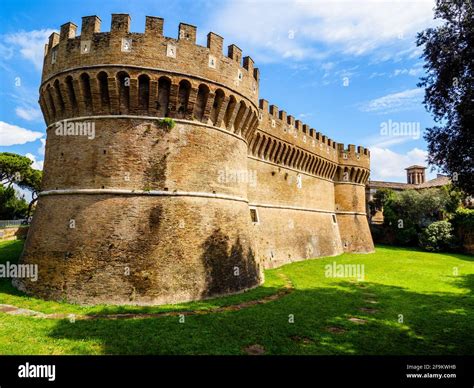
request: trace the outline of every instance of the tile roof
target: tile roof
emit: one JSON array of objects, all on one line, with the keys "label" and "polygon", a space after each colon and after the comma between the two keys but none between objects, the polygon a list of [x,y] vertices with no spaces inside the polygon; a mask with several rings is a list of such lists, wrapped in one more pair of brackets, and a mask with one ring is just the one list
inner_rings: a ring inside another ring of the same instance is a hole
[{"label": "tile roof", "polygon": [[451,182],[450,178],[446,176],[442,175],[438,175],[438,177],[423,183],[419,184],[410,184],[398,182],[374,181],[370,180],[366,183],[369,188],[387,188],[397,190],[420,189],[445,186]]}]

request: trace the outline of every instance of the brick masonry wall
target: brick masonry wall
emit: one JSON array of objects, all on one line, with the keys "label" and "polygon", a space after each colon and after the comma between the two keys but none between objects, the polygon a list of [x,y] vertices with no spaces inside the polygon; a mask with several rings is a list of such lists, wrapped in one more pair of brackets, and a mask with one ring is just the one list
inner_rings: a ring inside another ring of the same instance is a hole
[{"label": "brick masonry wall", "polygon": [[[17,288],[42,297],[81,303],[150,304],[173,303],[239,292],[259,285],[263,280],[262,270],[292,261],[349,252],[371,252],[373,247],[365,215],[364,185],[369,175],[370,153],[367,149],[338,143],[258,97],[259,71],[237,46],[229,45],[227,55],[222,54],[223,39],[210,32],[206,48],[196,44],[196,27],[180,23],[178,39],[163,37],[163,19],[147,17],[145,33],[130,33],[128,15],[113,14],[111,32],[100,32],[100,20],[96,17],[83,18],[81,36],[76,36],[74,23],[63,24],[60,34],[52,34],[46,49],[39,104],[48,123],[43,187],[21,262],[39,264],[39,280],[35,283],[19,280],[14,283]],[[257,209],[259,222],[252,222],[251,209]],[[175,127],[169,126],[163,119],[173,119]]]},{"label": "brick masonry wall", "polygon": [[[263,279],[250,229],[246,183],[223,180],[223,172],[237,169],[246,164],[247,150],[245,141],[214,128],[178,123],[172,130],[166,131],[151,123],[131,119],[97,120],[96,136],[94,140],[76,136],[59,136],[49,133],[45,167],[45,190],[38,204],[22,263],[39,263],[39,282],[19,281],[16,287],[46,298],[63,299],[81,303],[154,304],[179,302],[232,293],[259,285]],[[105,194],[107,190],[123,190],[122,194]],[[59,195],[56,190],[70,190]],[[89,189],[87,194],[76,190]]]},{"label": "brick masonry wall", "polygon": [[374,248],[372,238],[366,216],[365,199],[365,185],[350,183],[340,182],[335,184],[335,206],[337,210],[337,217],[341,238],[342,245],[345,252],[357,252],[364,253],[373,252]]},{"label": "brick masonry wall", "polygon": [[9,228],[0,228],[0,241],[4,241],[21,239],[25,239],[27,235],[29,227],[11,227]]},{"label": "brick masonry wall", "polygon": [[[18,288],[45,298],[89,304],[105,303],[110,304],[156,304],[180,302],[235,292],[258,285],[261,281],[260,271],[254,257],[254,249],[248,234],[248,221],[245,204],[198,198],[189,198],[100,195],[70,195],[66,196],[44,196],[38,205],[37,214],[22,259],[23,263],[39,263],[39,281],[22,280],[15,284]],[[76,225],[74,229],[69,228],[69,219],[75,219]],[[237,267],[239,275],[234,275]]]}]

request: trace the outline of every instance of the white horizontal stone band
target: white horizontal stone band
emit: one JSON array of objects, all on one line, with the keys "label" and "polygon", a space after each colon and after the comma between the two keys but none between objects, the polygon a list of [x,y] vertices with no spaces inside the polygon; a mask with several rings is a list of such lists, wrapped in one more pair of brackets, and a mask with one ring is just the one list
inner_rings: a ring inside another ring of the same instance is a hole
[{"label": "white horizontal stone band", "polygon": [[336,211],[336,214],[347,215],[358,215],[367,216],[366,212],[359,212],[343,211]]},{"label": "white horizontal stone band", "polygon": [[346,185],[361,186],[365,188],[366,185],[361,183],[350,182],[338,181],[334,181],[334,184],[337,185]]},{"label": "white horizontal stone band", "polygon": [[305,211],[332,214],[363,215],[367,214],[362,212],[338,211],[334,211],[322,209],[270,204],[250,203],[245,198],[218,193],[195,192],[175,191],[170,191],[152,190],[148,191],[142,190],[114,189],[59,189],[57,190],[50,190],[44,191],[39,194],[40,196],[57,195],[118,195],[141,196],[158,196],[181,197],[196,197],[229,200],[247,203],[251,207],[271,208],[276,209],[290,210]]},{"label": "white horizontal stone band", "polygon": [[333,211],[324,209],[310,208],[293,206],[283,205],[264,204],[254,203],[249,203],[249,206],[254,207],[269,208],[289,210],[294,210],[314,212],[320,213],[335,214],[359,215],[367,216],[365,212],[337,211],[339,210]]},{"label": "white horizontal stone band", "polygon": [[58,189],[56,190],[51,190],[43,191],[38,195],[42,196],[55,195],[118,195],[141,196],[158,196],[181,197],[195,197],[219,199],[237,201],[247,203],[249,201],[241,197],[218,193],[194,192],[172,191],[150,190],[151,191],[141,190],[113,189]]},{"label": "white horizontal stone band", "polygon": [[[130,119],[153,120],[157,121],[165,119],[165,117],[150,116],[134,115],[97,115],[95,116],[84,116],[65,119],[56,121],[48,126],[47,129],[54,127],[58,123],[64,122],[83,121],[91,121],[99,119]],[[228,135],[230,135],[242,141],[247,144],[246,140],[240,136],[232,132],[226,130],[222,128],[206,124],[201,122],[181,119],[173,119],[176,123],[185,124],[204,127],[219,131]]]}]

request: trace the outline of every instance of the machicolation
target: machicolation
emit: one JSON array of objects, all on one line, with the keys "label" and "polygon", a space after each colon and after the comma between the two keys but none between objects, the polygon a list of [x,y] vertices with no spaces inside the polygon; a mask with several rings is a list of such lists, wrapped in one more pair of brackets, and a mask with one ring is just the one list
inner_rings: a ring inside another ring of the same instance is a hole
[{"label": "machicolation", "polygon": [[[146,17],[145,33],[130,33],[130,16],[114,13],[110,32],[100,32],[101,20],[96,16],[83,17],[80,37],[76,35],[77,26],[73,23],[62,24],[59,35],[53,32],[46,46],[39,101],[47,126],[47,138],[42,191],[21,262],[39,265],[38,282],[17,279],[14,284],[21,290],[46,298],[88,304],[155,304],[181,302],[240,292],[263,283],[262,270],[298,260],[347,252],[371,252],[373,245],[365,212],[365,185],[370,173],[370,153],[366,148],[336,142],[259,97],[259,71],[252,60],[233,43],[223,55],[223,38],[212,32],[207,35],[207,47],[196,45],[196,27],[181,22],[177,39],[163,36],[163,18]],[[163,125],[165,119],[174,124]]]}]

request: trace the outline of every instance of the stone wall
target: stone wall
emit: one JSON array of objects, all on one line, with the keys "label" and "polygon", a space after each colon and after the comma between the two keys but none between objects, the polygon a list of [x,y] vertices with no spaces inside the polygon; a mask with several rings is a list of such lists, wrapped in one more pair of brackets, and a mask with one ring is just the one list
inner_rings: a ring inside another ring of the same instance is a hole
[{"label": "stone wall", "polygon": [[366,218],[363,186],[369,175],[370,154],[367,149],[338,143],[258,97],[259,71],[237,46],[229,45],[227,55],[222,54],[223,39],[210,32],[206,48],[196,44],[196,27],[180,23],[178,40],[162,36],[163,19],[147,17],[145,33],[131,33],[129,15],[117,14],[112,16],[111,32],[100,32],[100,19],[94,16],[83,18],[81,36],[76,37],[74,23],[63,24],[60,34],[52,34],[46,49],[39,103],[48,124],[43,187],[21,262],[39,264],[39,280],[35,283],[19,280],[14,284],[26,292],[48,298],[83,303],[150,304],[173,303],[244,291],[263,282],[262,269],[313,257],[336,255],[344,251],[367,252],[374,250]]},{"label": "stone wall", "polygon": [[374,248],[371,234],[366,215],[365,192],[365,185],[352,182],[335,182],[335,206],[337,213],[337,217],[343,248],[345,252],[357,252],[362,253],[373,252]]},{"label": "stone wall", "polygon": [[338,228],[334,218],[334,183],[298,171],[283,167],[253,158],[249,158],[249,171],[257,170],[257,182],[255,186],[249,184],[249,205],[256,208],[258,213],[258,222],[253,224],[253,232],[256,240],[259,257],[266,268],[271,268],[290,262],[314,257],[335,255],[342,252],[340,237]]},{"label": "stone wall", "polygon": [[7,228],[0,228],[0,241],[4,241],[21,239],[25,239],[27,235],[29,227],[9,227]]},{"label": "stone wall", "polygon": [[46,298],[61,299],[84,303],[114,303],[155,304],[179,302],[235,292],[258,285],[262,280],[261,268],[256,256],[255,244],[250,234],[246,183],[222,180],[224,171],[233,171],[246,165],[247,147],[244,139],[213,127],[180,122],[172,129],[163,130],[156,122],[121,118],[97,120],[96,137],[93,141],[79,136],[58,136],[49,131],[46,150],[44,190],[38,204],[32,226],[32,236],[28,239],[22,261],[26,263],[40,263],[39,276],[46,281],[16,283],[19,288]]}]

